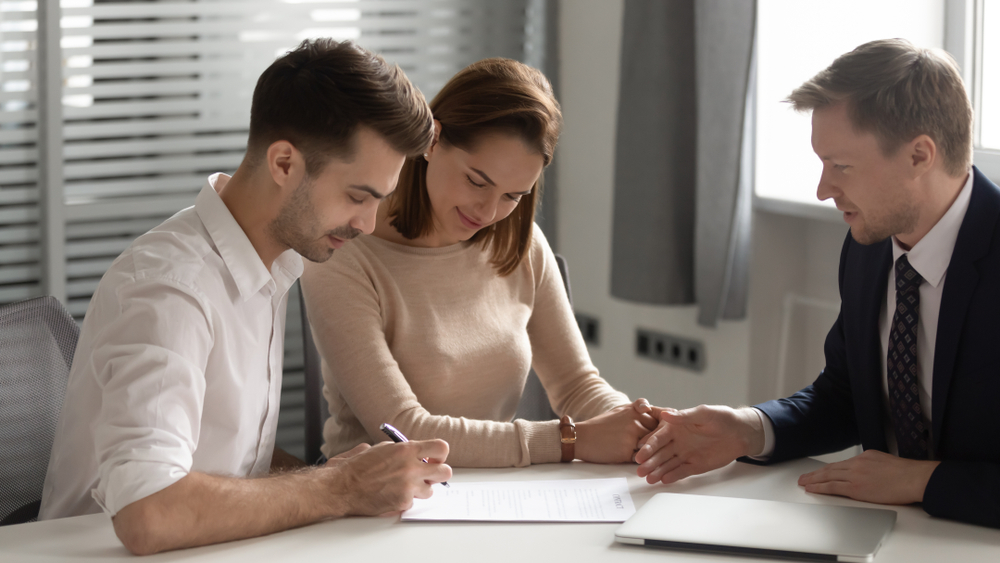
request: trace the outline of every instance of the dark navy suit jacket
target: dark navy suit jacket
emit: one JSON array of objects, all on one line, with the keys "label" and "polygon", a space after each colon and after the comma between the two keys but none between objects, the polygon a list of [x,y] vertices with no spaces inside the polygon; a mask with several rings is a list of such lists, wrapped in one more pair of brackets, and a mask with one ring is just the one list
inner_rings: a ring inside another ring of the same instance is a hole
[{"label": "dark navy suit jacket", "polygon": [[[1000,528],[1000,189],[973,166],[974,181],[968,210],[963,220],[945,278],[935,348],[932,390],[932,427],[935,459],[941,460],[925,490],[922,506],[931,515]],[[839,277],[842,302],[840,314],[825,342],[826,367],[814,383],[790,397],[756,405],[774,422],[775,446],[771,462],[838,451],[859,443],[866,449],[887,451],[881,375],[883,359],[878,322],[892,264],[892,243],[890,239],[867,246],[858,244],[849,233],[842,249]]]}]

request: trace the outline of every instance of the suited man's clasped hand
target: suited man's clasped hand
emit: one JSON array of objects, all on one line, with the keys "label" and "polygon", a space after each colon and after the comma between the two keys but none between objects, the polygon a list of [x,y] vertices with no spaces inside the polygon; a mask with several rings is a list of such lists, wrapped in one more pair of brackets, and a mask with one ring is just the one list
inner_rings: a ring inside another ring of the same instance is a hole
[{"label": "suited man's clasped hand", "polygon": [[[743,456],[757,456],[763,453],[765,438],[761,414],[751,408],[734,409],[730,407],[701,405],[687,410],[658,409],[660,421],[656,429],[643,440],[634,459],[638,465],[637,474],[648,482],[670,484],[686,477],[703,473],[722,467]],[[848,460],[829,464],[818,470],[802,475],[798,482],[807,492],[843,496],[862,501],[884,504],[908,504],[922,501],[925,488],[939,462],[906,459],[875,450],[869,450]]]},{"label": "suited man's clasped hand", "polygon": [[681,411],[670,408],[662,409],[658,426],[644,441],[634,459],[639,465],[637,473],[651,484],[658,482],[669,484],[689,476],[703,473],[727,465],[738,457],[759,454],[763,448],[764,438],[760,419],[752,409],[734,409],[724,406],[701,406]]}]

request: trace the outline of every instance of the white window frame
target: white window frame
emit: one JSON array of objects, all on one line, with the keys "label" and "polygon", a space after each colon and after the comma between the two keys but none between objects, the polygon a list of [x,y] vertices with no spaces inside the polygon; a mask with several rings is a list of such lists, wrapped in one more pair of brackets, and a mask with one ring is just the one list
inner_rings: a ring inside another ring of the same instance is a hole
[{"label": "white window frame", "polygon": [[[981,110],[983,102],[982,89],[982,80],[983,0],[946,0],[945,48],[955,58],[963,72],[963,78],[969,87],[975,115],[974,130],[974,148],[973,163],[989,178],[996,183],[1000,183],[1000,150],[982,148],[981,142]],[[994,99],[992,103],[1000,103]]]}]

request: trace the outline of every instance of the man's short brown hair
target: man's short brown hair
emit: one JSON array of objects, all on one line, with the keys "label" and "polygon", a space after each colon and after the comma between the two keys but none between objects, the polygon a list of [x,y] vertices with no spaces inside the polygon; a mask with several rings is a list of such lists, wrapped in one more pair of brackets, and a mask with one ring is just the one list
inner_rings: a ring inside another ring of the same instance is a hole
[{"label": "man's short brown hair", "polygon": [[307,174],[317,174],[333,156],[349,159],[353,156],[355,133],[359,126],[367,126],[385,139],[395,150],[407,156],[421,154],[433,139],[433,119],[423,95],[415,88],[397,65],[390,65],[381,57],[348,41],[340,42],[326,38],[305,41],[270,65],[260,76],[253,94],[247,157],[251,163],[261,160],[271,144],[280,140],[288,141],[304,155]]},{"label": "man's short brown hair", "polygon": [[808,111],[843,102],[847,103],[848,114],[856,130],[874,133],[885,156],[891,155],[902,145],[925,133],[937,144],[947,173],[956,177],[965,173],[972,164],[972,108],[957,65],[950,55],[941,51],[918,48],[903,39],[886,39],[866,43],[839,57],[826,69],[794,90],[787,99],[797,111]]}]

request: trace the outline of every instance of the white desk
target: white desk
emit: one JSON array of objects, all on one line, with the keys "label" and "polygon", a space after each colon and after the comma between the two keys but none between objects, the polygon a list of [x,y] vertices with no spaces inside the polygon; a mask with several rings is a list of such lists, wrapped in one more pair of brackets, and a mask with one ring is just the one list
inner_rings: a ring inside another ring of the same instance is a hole
[{"label": "white desk", "polygon": [[[510,563],[655,562],[694,561],[751,563],[759,559],[688,553],[617,544],[612,537],[618,524],[521,524],[400,522],[398,517],[386,518],[352,518],[322,523],[265,537],[156,555],[141,561],[200,561],[245,563],[255,561],[447,563],[496,562]],[[518,480],[617,477],[626,475],[637,509],[657,492],[676,492],[800,502],[872,506],[840,498],[809,495],[796,485],[797,476],[823,464],[809,459],[766,467],[735,463],[722,469],[669,486],[652,486],[635,476],[633,465],[602,466],[582,463],[541,465],[517,469],[456,469],[452,481]],[[934,519],[916,507],[895,507],[899,515],[896,527],[876,557],[876,563],[905,562],[1000,562],[1000,530]],[[0,562],[103,561],[131,558],[115,536],[109,519],[104,515],[88,516],[0,528]]]}]

